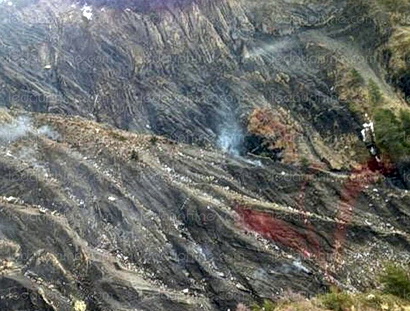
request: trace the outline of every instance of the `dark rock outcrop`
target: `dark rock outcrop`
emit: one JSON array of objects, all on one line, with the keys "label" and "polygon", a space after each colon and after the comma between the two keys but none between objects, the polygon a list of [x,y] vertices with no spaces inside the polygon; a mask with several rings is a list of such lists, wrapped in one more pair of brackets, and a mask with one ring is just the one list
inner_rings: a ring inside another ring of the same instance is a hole
[{"label": "dark rock outcrop", "polygon": [[[39,0],[0,4],[0,101],[6,112],[0,110],[0,308],[10,310],[209,310],[234,310],[237,304],[277,298],[287,288],[310,296],[324,291],[331,285],[360,290],[371,284],[382,262],[386,260],[409,261],[408,206],[409,194],[357,156],[360,152],[370,157],[360,135],[362,119],[340,98],[334,85],[341,70],[355,69],[367,80],[372,79],[383,93],[394,99],[398,96],[386,81],[375,51],[388,39],[390,27],[382,27],[386,17],[363,1],[267,1],[202,0],[194,1],[88,1],[89,7],[70,1]],[[283,162],[246,154],[249,115],[262,107],[292,130],[291,139],[299,160]]]}]

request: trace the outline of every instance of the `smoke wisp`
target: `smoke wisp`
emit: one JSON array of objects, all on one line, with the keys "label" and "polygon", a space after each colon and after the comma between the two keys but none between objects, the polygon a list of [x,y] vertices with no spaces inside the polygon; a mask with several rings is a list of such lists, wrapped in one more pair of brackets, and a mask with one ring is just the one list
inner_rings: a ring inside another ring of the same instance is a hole
[{"label": "smoke wisp", "polygon": [[218,146],[225,152],[235,156],[240,156],[242,147],[243,146],[244,136],[243,132],[239,125],[234,122],[230,124],[226,124],[221,130],[218,139]]},{"label": "smoke wisp", "polygon": [[19,117],[10,123],[8,123],[0,124],[0,143],[10,143],[15,141],[25,136],[30,132],[32,128],[32,124],[30,119],[27,117]]}]

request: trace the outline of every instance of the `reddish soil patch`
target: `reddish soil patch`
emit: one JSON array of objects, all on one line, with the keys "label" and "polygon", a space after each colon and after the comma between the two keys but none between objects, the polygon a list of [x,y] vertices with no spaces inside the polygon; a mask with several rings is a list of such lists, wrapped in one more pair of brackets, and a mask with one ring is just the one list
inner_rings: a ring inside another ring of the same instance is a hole
[{"label": "reddish soil patch", "polygon": [[[247,229],[258,233],[262,236],[278,243],[286,247],[292,248],[305,257],[313,257],[321,262],[327,257],[320,245],[318,236],[315,232],[315,229],[306,216],[304,219],[299,219],[297,225],[287,220],[268,212],[254,210],[238,204],[236,210],[240,217],[241,222]],[[338,213],[336,217],[338,224],[333,234],[333,245],[334,249],[333,256],[334,260],[341,256],[346,240],[348,224],[352,221],[355,206],[360,195],[366,187],[376,182],[383,175],[391,174],[393,169],[390,164],[378,163],[373,160],[369,160],[362,168],[352,171],[350,176],[344,184],[340,195],[341,197],[337,207]],[[298,208],[302,213],[302,217],[306,213],[305,202],[305,192],[309,182],[314,182],[314,178],[305,181],[302,185],[301,193],[298,200]]]},{"label": "reddish soil patch", "polygon": [[304,228],[297,227],[290,223],[276,217],[270,213],[254,210],[240,206],[237,206],[236,211],[240,216],[242,224],[249,230],[259,233],[264,237],[272,240],[285,246],[296,250],[305,257],[310,257],[315,252],[318,247],[318,243],[312,238],[311,233]]}]

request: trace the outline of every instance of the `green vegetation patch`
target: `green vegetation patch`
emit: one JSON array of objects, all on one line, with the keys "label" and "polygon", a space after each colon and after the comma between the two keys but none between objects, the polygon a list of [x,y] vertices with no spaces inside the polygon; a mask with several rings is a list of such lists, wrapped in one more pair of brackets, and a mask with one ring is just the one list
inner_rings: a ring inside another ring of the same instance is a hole
[{"label": "green vegetation patch", "polygon": [[350,294],[346,292],[337,292],[336,290],[332,290],[331,292],[320,297],[320,300],[325,308],[336,311],[343,311],[349,309],[353,304],[354,306],[353,300],[351,294]]},{"label": "green vegetation patch", "polygon": [[376,143],[383,153],[390,155],[395,161],[402,157],[410,155],[410,112],[402,110],[398,118],[391,110],[385,109],[377,109],[374,116],[376,126],[375,127]]},{"label": "green vegetation patch", "polygon": [[383,271],[379,276],[380,285],[382,286],[382,290],[373,290],[363,293],[353,293],[341,290],[336,287],[332,288],[330,292],[309,300],[297,294],[285,292],[283,297],[276,304],[269,300],[265,300],[263,304],[259,306],[256,305],[250,309],[241,304],[236,311],[327,311],[331,310],[336,311],[410,311],[410,274],[408,270],[394,263],[387,263],[384,267]]},{"label": "green vegetation patch", "polygon": [[393,264],[388,264],[385,268],[384,272],[380,275],[380,282],[382,283],[384,292],[404,299],[410,299],[410,276],[408,271],[401,267],[397,265]]}]

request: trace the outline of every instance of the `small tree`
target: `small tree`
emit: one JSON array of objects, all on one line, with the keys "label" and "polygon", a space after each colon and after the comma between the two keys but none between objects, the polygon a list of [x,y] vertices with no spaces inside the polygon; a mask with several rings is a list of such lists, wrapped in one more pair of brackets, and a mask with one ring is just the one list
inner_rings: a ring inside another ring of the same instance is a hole
[{"label": "small tree", "polygon": [[370,79],[369,82],[369,93],[371,104],[375,106],[381,103],[383,99],[383,95],[381,91],[379,86],[374,81]]}]

